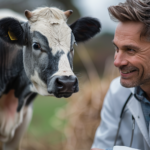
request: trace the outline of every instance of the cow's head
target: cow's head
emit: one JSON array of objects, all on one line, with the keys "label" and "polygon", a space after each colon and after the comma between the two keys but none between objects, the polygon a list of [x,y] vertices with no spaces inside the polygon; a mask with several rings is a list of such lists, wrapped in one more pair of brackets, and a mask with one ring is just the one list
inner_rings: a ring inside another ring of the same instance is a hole
[{"label": "cow's head", "polygon": [[31,12],[27,10],[25,13],[25,15],[29,21],[25,23],[21,23],[13,18],[5,18],[0,21],[0,36],[6,41],[12,44],[17,44],[23,46],[23,62],[26,74],[32,83],[32,89],[42,95],[49,95],[53,94],[57,97],[69,97],[73,93],[78,91],[78,82],[77,78],[73,72],[73,60],[74,52],[73,47],[75,43],[86,41],[100,31],[100,23],[96,19],[87,17],[78,20],[69,26],[66,22],[68,18],[72,11],[68,11],[64,12],[56,8],[43,7],[45,8],[39,8]]}]

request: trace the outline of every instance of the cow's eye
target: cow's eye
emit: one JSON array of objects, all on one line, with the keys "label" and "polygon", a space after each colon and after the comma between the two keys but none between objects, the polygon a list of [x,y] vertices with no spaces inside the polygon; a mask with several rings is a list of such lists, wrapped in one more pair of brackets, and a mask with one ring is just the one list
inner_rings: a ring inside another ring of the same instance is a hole
[{"label": "cow's eye", "polygon": [[33,43],[33,45],[32,45],[35,50],[39,50],[41,47],[39,43]]}]

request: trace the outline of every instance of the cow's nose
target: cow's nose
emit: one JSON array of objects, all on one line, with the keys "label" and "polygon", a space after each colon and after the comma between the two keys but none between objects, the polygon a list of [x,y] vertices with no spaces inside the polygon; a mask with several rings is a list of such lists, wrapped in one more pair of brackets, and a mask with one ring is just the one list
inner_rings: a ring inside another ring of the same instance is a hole
[{"label": "cow's nose", "polygon": [[78,82],[78,80],[76,76],[55,76],[51,78],[48,82],[48,91],[50,94],[54,94],[57,98],[65,97],[66,98],[70,97],[72,94],[79,91]]},{"label": "cow's nose", "polygon": [[78,83],[77,78],[74,76],[63,76],[56,78],[55,83],[57,86],[58,92],[61,93],[71,93],[76,92],[77,87]]}]

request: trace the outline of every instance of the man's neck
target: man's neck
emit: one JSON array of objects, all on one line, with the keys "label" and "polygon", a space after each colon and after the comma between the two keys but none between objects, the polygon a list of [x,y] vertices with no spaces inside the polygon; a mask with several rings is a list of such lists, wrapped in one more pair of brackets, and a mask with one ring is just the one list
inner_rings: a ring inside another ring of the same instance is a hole
[{"label": "man's neck", "polygon": [[146,93],[146,97],[148,101],[149,100],[150,102],[150,85],[142,85],[140,86],[142,90]]}]

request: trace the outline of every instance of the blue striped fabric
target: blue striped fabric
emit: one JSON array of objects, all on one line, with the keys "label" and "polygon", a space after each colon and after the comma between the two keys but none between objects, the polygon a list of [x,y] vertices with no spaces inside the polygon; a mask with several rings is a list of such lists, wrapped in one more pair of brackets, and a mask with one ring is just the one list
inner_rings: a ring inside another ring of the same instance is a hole
[{"label": "blue striped fabric", "polygon": [[136,89],[135,87],[135,92],[136,96],[141,103],[141,105],[142,109],[146,124],[148,130],[149,132],[149,128],[150,116],[150,100],[149,102],[146,98],[145,92],[139,87],[137,87]]}]

